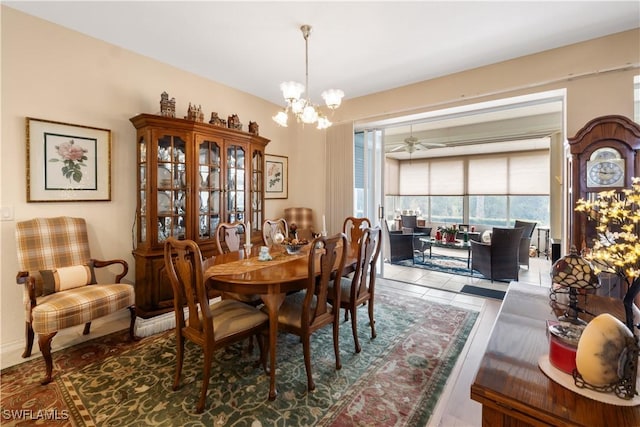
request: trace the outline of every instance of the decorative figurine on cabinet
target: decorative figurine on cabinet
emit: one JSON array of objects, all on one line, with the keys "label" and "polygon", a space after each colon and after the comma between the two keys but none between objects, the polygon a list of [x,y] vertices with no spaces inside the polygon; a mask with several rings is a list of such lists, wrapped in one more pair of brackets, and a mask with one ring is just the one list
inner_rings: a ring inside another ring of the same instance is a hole
[{"label": "decorative figurine on cabinet", "polygon": [[169,100],[169,96],[167,92],[163,92],[161,95],[160,106],[160,111],[162,116],[168,117],[175,118],[175,104],[176,102],[174,97]]},{"label": "decorative figurine on cabinet", "polygon": [[196,107],[191,105],[191,103],[189,103],[188,111],[188,115],[184,119],[200,122],[204,122],[204,114],[202,111],[201,106]]},{"label": "decorative figurine on cabinet", "polygon": [[257,123],[257,122],[250,121],[248,126],[249,132],[250,133],[255,135],[259,135],[259,126]]},{"label": "decorative figurine on cabinet", "polygon": [[211,118],[209,122],[211,124],[217,126],[226,126],[226,122],[222,119],[220,118],[219,117],[217,112],[212,112],[211,114]]},{"label": "decorative figurine on cabinet", "polygon": [[229,116],[227,122],[227,127],[233,129],[242,130],[242,125],[239,120],[239,118],[237,114],[232,114],[234,115]]}]

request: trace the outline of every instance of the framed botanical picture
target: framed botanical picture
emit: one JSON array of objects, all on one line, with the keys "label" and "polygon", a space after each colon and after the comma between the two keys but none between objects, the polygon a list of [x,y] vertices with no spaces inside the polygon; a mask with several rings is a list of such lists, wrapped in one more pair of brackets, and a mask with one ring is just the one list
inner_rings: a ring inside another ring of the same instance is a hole
[{"label": "framed botanical picture", "polygon": [[27,202],[64,202],[87,201],[111,201],[110,157],[111,153],[111,130],[32,118],[27,117],[26,122],[27,148]]},{"label": "framed botanical picture", "polygon": [[265,199],[284,199],[288,198],[288,158],[284,156],[272,155],[265,154],[265,172]]}]

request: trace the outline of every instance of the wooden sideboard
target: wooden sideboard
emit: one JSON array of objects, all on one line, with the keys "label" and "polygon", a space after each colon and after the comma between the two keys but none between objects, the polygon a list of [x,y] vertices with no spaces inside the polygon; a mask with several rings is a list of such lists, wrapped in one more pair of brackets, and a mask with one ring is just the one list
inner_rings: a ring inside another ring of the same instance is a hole
[{"label": "wooden sideboard", "polygon": [[[471,399],[482,403],[482,425],[487,427],[514,426],[640,426],[640,406],[615,406],[589,399],[563,387],[547,377],[538,366],[538,358],[548,352],[549,348],[545,322],[556,318],[549,303],[548,288],[513,282],[509,288],[493,328],[486,350],[471,388]],[[623,306],[620,300],[593,295],[588,302],[588,310],[596,314],[608,312],[623,320],[624,316]]]}]

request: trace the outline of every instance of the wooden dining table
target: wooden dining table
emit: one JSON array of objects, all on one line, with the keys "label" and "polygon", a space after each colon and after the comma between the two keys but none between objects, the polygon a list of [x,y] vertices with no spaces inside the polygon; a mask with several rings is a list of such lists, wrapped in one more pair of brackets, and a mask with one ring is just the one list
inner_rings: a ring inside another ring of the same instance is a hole
[{"label": "wooden dining table", "polygon": [[[248,295],[259,295],[268,311],[269,321],[269,361],[270,377],[269,400],[274,400],[277,395],[275,378],[276,368],[278,321],[278,311],[287,293],[305,289],[308,276],[308,268],[310,244],[303,247],[299,254],[291,255],[286,252],[283,246],[275,245],[270,248],[271,261],[260,261],[258,255],[260,246],[254,245],[249,256],[245,256],[244,250],[228,253],[216,256],[212,266],[206,269],[204,273],[204,278],[208,288],[224,292],[230,292]],[[357,261],[358,246],[350,243],[347,247],[347,258],[345,264],[345,272],[352,271]],[[319,254],[316,259],[319,265]]]}]

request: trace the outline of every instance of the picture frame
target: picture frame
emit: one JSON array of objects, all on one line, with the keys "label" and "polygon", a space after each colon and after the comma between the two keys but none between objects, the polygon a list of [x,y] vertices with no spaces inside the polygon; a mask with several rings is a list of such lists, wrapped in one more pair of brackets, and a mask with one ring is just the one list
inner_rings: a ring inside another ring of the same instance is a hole
[{"label": "picture frame", "polygon": [[265,181],[264,185],[265,189],[265,199],[288,199],[288,157],[284,156],[265,154]]},{"label": "picture frame", "polygon": [[27,117],[26,122],[27,182],[27,202],[66,202],[89,201],[111,201],[111,131],[107,129]]}]

